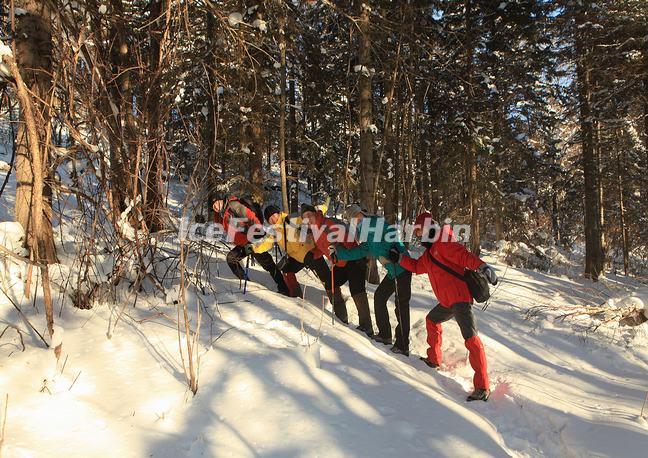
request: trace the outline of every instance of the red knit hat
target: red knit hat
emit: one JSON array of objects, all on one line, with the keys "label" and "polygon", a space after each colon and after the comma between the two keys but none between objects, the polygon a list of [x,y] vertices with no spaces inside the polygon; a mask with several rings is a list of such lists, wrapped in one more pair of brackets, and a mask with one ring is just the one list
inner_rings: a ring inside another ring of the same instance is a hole
[{"label": "red knit hat", "polygon": [[424,227],[427,221],[428,224],[433,224],[434,220],[430,212],[423,212],[418,215],[415,219],[415,220],[414,224],[418,226],[423,227]]}]

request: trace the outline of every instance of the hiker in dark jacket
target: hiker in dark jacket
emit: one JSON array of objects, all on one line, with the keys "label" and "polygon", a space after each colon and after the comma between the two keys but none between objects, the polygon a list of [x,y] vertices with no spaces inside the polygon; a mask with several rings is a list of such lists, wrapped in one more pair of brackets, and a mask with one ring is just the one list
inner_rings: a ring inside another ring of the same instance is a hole
[{"label": "hiker in dark jacket", "polygon": [[[279,293],[286,295],[290,294],[281,272],[276,266],[272,257],[268,252],[260,253],[254,253],[253,242],[263,237],[262,224],[258,216],[248,202],[235,196],[230,196],[229,198],[219,197],[213,202],[213,209],[222,221],[223,227],[227,234],[228,241],[232,241],[236,245],[226,256],[227,263],[234,275],[241,280],[245,279],[245,273],[240,261],[248,256],[252,256],[261,266],[265,270],[270,273],[277,286]],[[250,229],[256,229],[251,236]]]}]

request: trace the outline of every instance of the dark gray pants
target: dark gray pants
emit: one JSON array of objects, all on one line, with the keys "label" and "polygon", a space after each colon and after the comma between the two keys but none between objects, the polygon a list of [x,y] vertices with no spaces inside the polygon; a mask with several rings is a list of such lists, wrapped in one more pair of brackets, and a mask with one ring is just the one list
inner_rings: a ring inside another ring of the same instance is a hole
[{"label": "dark gray pants", "polygon": [[472,309],[472,304],[464,302],[454,303],[450,309],[439,304],[430,311],[427,316],[427,319],[434,323],[442,323],[454,317],[460,329],[462,335],[465,340],[477,335],[477,329]]},{"label": "dark gray pants", "polygon": [[396,337],[395,346],[405,351],[409,351],[410,314],[411,282],[412,275],[410,271],[406,271],[401,273],[397,279],[391,279],[387,274],[383,279],[377,288],[374,295],[374,309],[380,336],[387,339],[391,339],[391,326],[387,306],[388,299],[397,291],[395,303],[395,313],[398,323],[395,333]]}]

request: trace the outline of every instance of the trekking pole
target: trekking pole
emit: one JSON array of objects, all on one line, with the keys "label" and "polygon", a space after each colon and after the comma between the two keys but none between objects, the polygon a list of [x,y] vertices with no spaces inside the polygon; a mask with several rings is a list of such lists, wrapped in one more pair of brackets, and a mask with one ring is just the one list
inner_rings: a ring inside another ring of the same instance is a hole
[{"label": "trekking pole", "polygon": [[332,323],[333,327],[335,324],[334,319],[335,315],[334,308],[335,296],[335,292],[334,271],[335,265],[332,261],[331,268],[331,293],[332,313]]},{"label": "trekking pole", "polygon": [[250,256],[251,258],[250,254],[247,258],[246,263],[245,273],[244,277],[245,277],[243,290],[243,294],[246,294],[247,285],[249,276],[249,272]]},{"label": "trekking pole", "polygon": [[218,250],[214,250],[216,254],[216,270],[217,278],[220,278],[219,259],[219,254]]},{"label": "trekking pole", "polygon": [[[398,323],[400,327],[401,335],[401,345],[403,345],[404,333],[404,328],[401,316],[401,302],[400,304],[398,289],[399,289],[397,268],[399,264],[398,262],[394,263],[392,262],[394,265],[394,281],[395,289],[394,291],[395,295],[396,311],[397,315]],[[409,347],[409,342],[407,342],[407,347]]]},{"label": "trekking pole", "polygon": [[[398,325],[400,326],[401,336],[401,345],[404,345],[403,338],[404,333],[403,330],[403,323],[401,317],[401,310],[400,306],[401,306],[399,298],[398,289],[398,277],[396,269],[394,271],[395,278],[394,276],[395,288],[395,297],[396,311],[398,315]],[[398,339],[398,336],[395,337]]]},{"label": "trekking pole", "polygon": [[493,297],[498,290],[502,283],[503,283],[507,273],[508,269],[508,265],[507,265],[503,274],[498,283],[493,290],[493,291],[490,295],[490,297],[486,302],[482,308],[481,307],[482,311],[486,311],[488,308]]}]

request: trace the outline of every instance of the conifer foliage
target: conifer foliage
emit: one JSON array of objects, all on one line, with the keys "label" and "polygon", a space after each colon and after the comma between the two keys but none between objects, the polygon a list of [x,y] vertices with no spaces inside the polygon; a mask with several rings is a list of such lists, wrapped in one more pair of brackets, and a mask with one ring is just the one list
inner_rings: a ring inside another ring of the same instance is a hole
[{"label": "conifer foliage", "polygon": [[[193,186],[197,203],[188,212],[207,218],[214,193],[231,187],[261,203],[281,188],[286,197],[275,202],[293,211],[306,195],[315,201],[328,194],[339,204],[357,201],[392,220],[409,220],[424,208],[440,218],[472,225],[472,251],[501,239],[538,246],[585,247],[584,273],[595,280],[608,267],[632,272],[646,255],[648,235],[645,171],[648,167],[648,5],[643,0],[523,0],[299,1],[19,0],[3,3],[2,18],[3,64],[3,121],[10,121],[11,107],[18,107],[21,124],[17,132],[14,165],[19,184],[15,216],[28,230],[32,260],[56,262],[52,221],[60,219],[60,197],[74,193],[92,241],[102,237],[125,253],[134,246],[145,276],[153,249],[150,235],[173,229],[168,207],[169,184],[179,180]],[[22,78],[7,72],[14,60]],[[107,226],[98,223],[109,222],[110,233],[92,233]],[[63,169],[74,185],[60,177]]]}]

